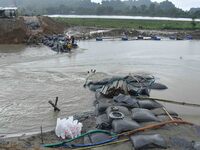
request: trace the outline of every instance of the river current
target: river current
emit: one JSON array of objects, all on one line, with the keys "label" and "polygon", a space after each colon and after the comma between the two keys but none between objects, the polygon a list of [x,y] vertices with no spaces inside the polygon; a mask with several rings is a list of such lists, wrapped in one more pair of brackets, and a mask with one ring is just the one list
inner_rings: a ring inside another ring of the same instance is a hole
[{"label": "river current", "polygon": [[[75,113],[93,110],[92,103],[94,99],[94,94],[87,89],[82,88],[87,76],[87,71],[91,69],[95,69],[99,72],[105,73],[111,75],[125,75],[129,73],[135,73],[142,72],[149,73],[155,76],[158,81],[167,85],[169,89],[164,91],[151,91],[151,97],[155,97],[200,104],[200,49],[200,41],[174,41],[170,40],[154,41],[130,41],[110,40],[99,42],[93,40],[88,41],[80,41],[78,49],[74,50],[69,54],[58,54],[47,47],[43,46],[39,47],[29,47],[22,45],[0,45],[0,135],[24,133],[39,132],[41,124],[44,130],[50,130],[55,128],[57,117],[66,117]],[[195,108],[163,103],[166,107],[179,113],[184,119],[200,125],[200,108]],[[56,114],[48,103],[49,100],[54,100],[57,95],[59,97],[58,106],[62,111]]]}]

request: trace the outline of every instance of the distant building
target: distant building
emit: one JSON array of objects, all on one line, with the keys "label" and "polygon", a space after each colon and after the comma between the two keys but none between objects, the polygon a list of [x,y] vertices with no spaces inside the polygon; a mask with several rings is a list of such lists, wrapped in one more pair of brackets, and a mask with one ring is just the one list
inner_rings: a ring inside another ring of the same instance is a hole
[{"label": "distant building", "polygon": [[0,18],[13,18],[17,16],[17,9],[19,8],[15,7],[0,7]]}]

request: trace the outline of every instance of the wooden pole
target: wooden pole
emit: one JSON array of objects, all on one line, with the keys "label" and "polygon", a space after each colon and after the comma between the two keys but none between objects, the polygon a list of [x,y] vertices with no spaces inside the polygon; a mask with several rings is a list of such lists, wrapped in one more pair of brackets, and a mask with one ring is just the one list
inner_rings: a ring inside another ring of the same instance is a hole
[{"label": "wooden pole", "polygon": [[[170,114],[165,107],[162,107],[162,108],[170,119],[172,121],[174,121],[174,119]],[[175,125],[177,125],[176,122]]]},{"label": "wooden pole", "polygon": [[[55,104],[56,107],[58,102],[58,97],[56,97]],[[54,110],[55,111],[56,111],[55,107]]]},{"label": "wooden pole", "polygon": [[51,104],[54,109],[54,111],[59,111],[61,110],[57,107],[58,97],[56,97],[55,105],[50,99],[49,104]]},{"label": "wooden pole", "polygon": [[145,97],[139,96],[140,97],[135,97],[142,100],[145,99],[143,100],[147,99],[145,100],[149,99],[147,100],[154,100],[162,102],[170,103],[174,104],[187,106],[196,107],[200,107],[200,104],[196,104],[183,102],[176,101],[164,99],[160,99],[156,98]]},{"label": "wooden pole", "polygon": [[40,128],[41,130],[41,138],[42,144],[44,144],[43,135],[42,124]]},{"label": "wooden pole", "polygon": [[169,112],[165,109],[167,108],[163,107],[162,108],[170,119],[173,120],[175,119],[169,114]]}]

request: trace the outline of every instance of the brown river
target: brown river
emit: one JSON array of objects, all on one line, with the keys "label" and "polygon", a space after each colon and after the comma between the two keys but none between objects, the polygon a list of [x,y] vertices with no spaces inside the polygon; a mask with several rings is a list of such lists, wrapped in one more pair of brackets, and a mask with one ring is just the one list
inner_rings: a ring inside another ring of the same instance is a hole
[{"label": "brown river", "polygon": [[[200,104],[200,41],[172,41],[168,40],[156,41],[124,41],[114,40],[98,42],[93,40],[89,41],[83,41],[79,42],[79,48],[68,54],[58,54],[46,47],[29,47],[22,45],[0,45],[0,135],[11,135],[36,132],[40,131],[41,124],[44,130],[50,130],[55,128],[56,121],[57,117],[66,117],[75,113],[93,110],[92,103],[94,99],[94,94],[88,90],[83,88],[83,85],[87,76],[87,71],[91,69],[95,69],[99,72],[105,73],[111,75],[124,75],[130,73],[144,72],[154,75],[158,81],[167,85],[169,89],[164,91],[151,91],[151,97],[155,97]],[[186,120],[191,121],[200,125],[200,108],[182,106],[163,103],[166,107],[175,111]],[[48,103],[49,100],[54,100],[57,95],[59,97],[58,106],[61,110],[59,113],[55,113],[52,108]]]}]

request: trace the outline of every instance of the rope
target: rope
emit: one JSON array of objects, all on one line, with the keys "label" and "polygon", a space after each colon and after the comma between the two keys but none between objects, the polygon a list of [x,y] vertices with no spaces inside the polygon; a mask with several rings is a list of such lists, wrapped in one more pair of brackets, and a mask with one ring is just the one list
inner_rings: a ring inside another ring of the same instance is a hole
[{"label": "rope", "polygon": [[156,98],[144,97],[140,96],[136,98],[140,99],[143,100],[143,99],[154,100],[162,102],[170,103],[174,104],[187,106],[196,107],[200,107],[200,104],[196,104],[184,102],[180,102],[171,100],[163,99]]}]

